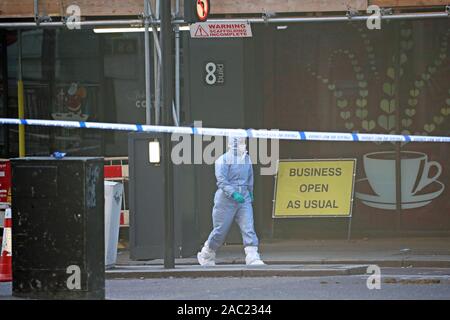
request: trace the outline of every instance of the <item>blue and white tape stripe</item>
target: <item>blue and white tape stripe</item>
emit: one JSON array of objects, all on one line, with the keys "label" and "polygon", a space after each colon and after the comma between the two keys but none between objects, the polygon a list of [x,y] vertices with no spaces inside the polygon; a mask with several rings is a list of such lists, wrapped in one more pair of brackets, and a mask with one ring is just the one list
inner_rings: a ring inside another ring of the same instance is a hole
[{"label": "blue and white tape stripe", "polygon": [[108,130],[143,132],[166,133],[215,136],[232,136],[247,137],[265,139],[290,140],[320,141],[377,142],[429,142],[450,143],[450,137],[444,136],[428,136],[406,135],[373,134],[361,133],[314,132],[310,131],[292,131],[257,129],[234,129],[214,128],[192,127],[161,126],[149,125],[87,122],[49,120],[41,120],[29,119],[25,120],[6,118],[0,118],[0,124],[43,126],[74,128],[82,128]]}]

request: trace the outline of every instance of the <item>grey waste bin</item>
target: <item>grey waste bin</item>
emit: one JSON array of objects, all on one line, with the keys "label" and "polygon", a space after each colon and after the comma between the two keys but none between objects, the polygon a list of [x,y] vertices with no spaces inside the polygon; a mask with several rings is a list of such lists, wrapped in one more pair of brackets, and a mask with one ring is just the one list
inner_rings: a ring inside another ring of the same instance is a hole
[{"label": "grey waste bin", "polygon": [[114,267],[117,257],[117,251],[119,235],[120,219],[120,214],[122,201],[123,187],[122,183],[110,181],[104,181],[105,195],[105,264],[106,268]]}]

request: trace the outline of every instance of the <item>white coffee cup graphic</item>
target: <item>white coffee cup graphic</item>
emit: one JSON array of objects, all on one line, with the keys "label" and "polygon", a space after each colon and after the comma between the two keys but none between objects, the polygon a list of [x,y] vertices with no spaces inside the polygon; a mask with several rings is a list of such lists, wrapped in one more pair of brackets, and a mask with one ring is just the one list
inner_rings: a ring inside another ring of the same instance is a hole
[{"label": "white coffee cup graphic", "polygon": [[[428,156],[424,153],[408,151],[401,151],[401,186],[402,202],[414,202],[414,196],[427,186],[436,181],[442,172],[442,167],[437,161],[428,161]],[[380,198],[380,202],[389,203],[395,203],[396,199],[396,164],[395,162],[396,156],[395,152],[387,151],[389,152],[377,152],[366,154],[363,159],[365,172],[369,183],[373,190]],[[437,169],[436,173],[431,177],[429,177],[432,166]]]}]

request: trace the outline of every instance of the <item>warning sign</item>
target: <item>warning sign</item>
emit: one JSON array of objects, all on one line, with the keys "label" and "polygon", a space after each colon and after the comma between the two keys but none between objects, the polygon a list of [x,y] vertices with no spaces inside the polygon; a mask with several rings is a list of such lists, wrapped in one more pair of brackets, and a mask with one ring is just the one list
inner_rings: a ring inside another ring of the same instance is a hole
[{"label": "warning sign", "polygon": [[199,25],[196,30],[195,35],[195,37],[208,37],[209,35],[207,31],[200,25]]},{"label": "warning sign", "polygon": [[247,22],[227,23],[228,22],[220,23],[210,23],[207,22],[203,23],[195,23],[190,26],[190,33],[192,38],[222,38],[245,37],[252,37],[251,25]]},{"label": "warning sign", "polygon": [[323,160],[280,160],[278,167],[273,215],[274,218],[285,217],[324,217],[328,216],[339,217],[350,217],[352,208],[354,179],[356,164],[356,159],[334,160],[325,159]]}]

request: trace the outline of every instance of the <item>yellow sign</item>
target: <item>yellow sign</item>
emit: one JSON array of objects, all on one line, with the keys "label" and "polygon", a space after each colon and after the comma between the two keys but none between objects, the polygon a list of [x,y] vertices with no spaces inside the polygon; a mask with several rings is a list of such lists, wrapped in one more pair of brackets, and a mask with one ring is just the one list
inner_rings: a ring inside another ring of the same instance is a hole
[{"label": "yellow sign", "polygon": [[356,159],[333,160],[327,159],[322,159],[318,160],[279,160],[278,169],[275,191],[275,198],[273,214],[273,218],[290,217],[351,217],[353,197],[354,180],[356,165]]}]

